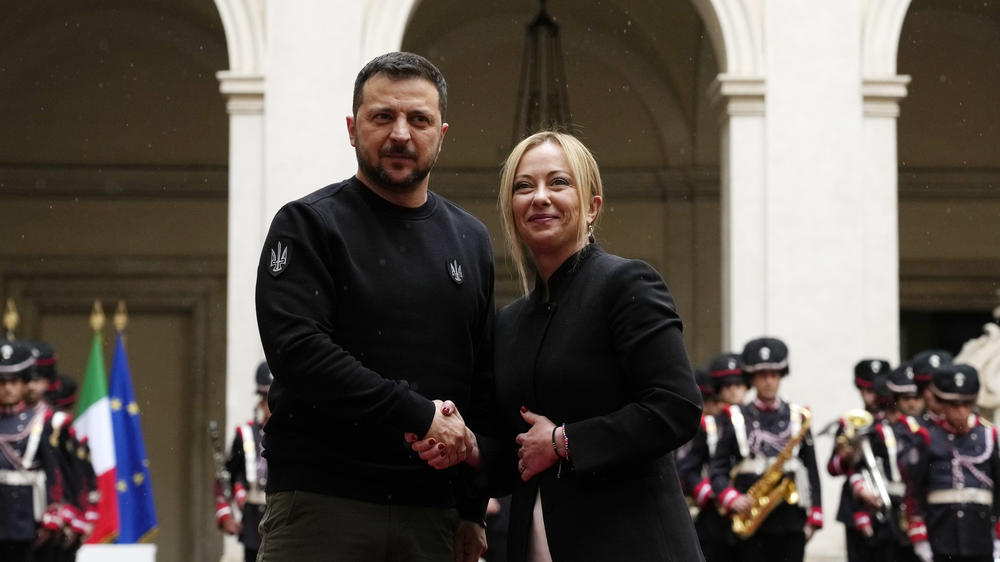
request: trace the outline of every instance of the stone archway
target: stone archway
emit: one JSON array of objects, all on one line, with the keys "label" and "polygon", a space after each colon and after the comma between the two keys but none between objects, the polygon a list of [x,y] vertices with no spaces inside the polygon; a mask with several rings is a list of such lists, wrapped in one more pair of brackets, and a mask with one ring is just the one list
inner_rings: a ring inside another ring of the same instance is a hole
[{"label": "stone archway", "polygon": [[[212,76],[227,60],[223,30],[212,3],[206,0],[140,3],[106,0],[85,3],[57,0],[43,4],[23,3],[6,6],[0,34],[0,59],[6,75],[0,90],[0,110],[5,126],[0,135],[0,230],[8,244],[0,261],[0,293],[17,301],[23,319],[16,336],[50,340],[60,356],[60,369],[81,380],[92,336],[87,319],[94,299],[101,299],[108,314],[118,298],[126,301],[130,315],[128,344],[133,383],[140,408],[159,521],[159,550],[163,558],[203,558],[218,547],[211,524],[211,483],[202,480],[212,467],[204,433],[204,420],[221,399],[225,325],[219,313],[225,306],[226,132],[223,105]],[[111,356],[111,326],[104,330],[106,358]]]}]

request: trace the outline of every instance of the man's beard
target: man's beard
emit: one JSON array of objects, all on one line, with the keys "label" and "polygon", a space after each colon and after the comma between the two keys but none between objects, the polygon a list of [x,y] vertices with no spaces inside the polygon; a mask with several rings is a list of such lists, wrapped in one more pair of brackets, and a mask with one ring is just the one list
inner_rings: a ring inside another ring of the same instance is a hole
[{"label": "man's beard", "polygon": [[[367,178],[376,183],[378,187],[390,191],[400,193],[410,192],[422,181],[427,177],[436,162],[438,152],[428,166],[424,168],[416,167],[410,174],[399,181],[393,180],[390,174],[381,164],[368,161],[360,149],[360,145],[355,147],[357,161],[361,170]],[[412,157],[416,163],[418,156],[402,147],[398,149],[379,150],[379,156],[404,155]]]}]

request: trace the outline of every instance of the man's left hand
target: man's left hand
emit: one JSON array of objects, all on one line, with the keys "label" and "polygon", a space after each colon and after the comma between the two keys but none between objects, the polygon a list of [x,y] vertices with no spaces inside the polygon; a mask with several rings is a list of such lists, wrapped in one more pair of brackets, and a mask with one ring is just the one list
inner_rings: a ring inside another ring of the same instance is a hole
[{"label": "man's left hand", "polygon": [[810,524],[806,524],[804,528],[805,542],[808,543],[815,533],[818,528]]},{"label": "man's left hand", "polygon": [[482,554],[486,551],[487,547],[486,530],[482,525],[474,522],[462,520],[459,524],[455,534],[454,549],[454,562],[477,562]]}]

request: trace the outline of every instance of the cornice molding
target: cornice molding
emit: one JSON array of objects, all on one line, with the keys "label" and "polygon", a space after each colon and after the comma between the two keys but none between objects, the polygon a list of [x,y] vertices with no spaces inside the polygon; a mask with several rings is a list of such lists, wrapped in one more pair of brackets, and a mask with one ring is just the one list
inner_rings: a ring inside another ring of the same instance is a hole
[{"label": "cornice molding", "polygon": [[734,116],[763,116],[765,112],[766,79],[762,76],[740,76],[725,74],[720,74],[713,81],[709,87],[708,96],[713,104],[724,108],[723,119]]},{"label": "cornice molding", "polygon": [[230,115],[242,114],[261,115],[264,110],[264,99],[266,82],[264,74],[250,73],[242,73],[225,70],[217,72],[216,76],[220,83],[220,92],[227,97],[227,110]]},{"label": "cornice molding", "polygon": [[[4,197],[81,197],[115,199],[127,198],[160,199],[224,199],[228,197],[228,174],[226,166],[145,166],[45,164],[23,165],[0,163],[0,194]],[[606,167],[601,170],[608,196],[617,199],[652,199],[675,200],[717,198],[719,194],[720,176],[718,167],[700,166],[670,168]],[[1000,169],[915,168],[905,167],[898,171],[900,200],[937,199],[944,200],[969,199],[1000,200]],[[432,190],[448,197],[469,200],[495,200],[499,172],[494,167],[452,167],[437,166],[431,176]]]},{"label": "cornice molding", "polygon": [[226,166],[152,166],[48,164],[21,165],[11,164],[0,164],[0,189],[4,196],[47,197],[94,197],[114,199],[125,198],[196,198],[225,199],[228,194],[228,174]]},{"label": "cornice molding", "polygon": [[909,75],[897,75],[876,78],[872,77],[866,78],[862,81],[863,110],[866,117],[898,118],[899,114],[899,101],[907,96],[908,91],[907,87],[911,80]]}]

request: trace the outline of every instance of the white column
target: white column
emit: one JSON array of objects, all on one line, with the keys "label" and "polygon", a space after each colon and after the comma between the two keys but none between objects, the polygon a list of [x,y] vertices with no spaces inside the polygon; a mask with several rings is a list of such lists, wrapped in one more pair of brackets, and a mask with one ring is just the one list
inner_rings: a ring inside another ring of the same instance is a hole
[{"label": "white column", "polygon": [[[254,292],[257,265],[266,227],[263,216],[264,174],[264,79],[262,75],[223,71],[217,73],[221,92],[227,96],[227,110],[230,117],[227,304],[227,355],[225,444],[231,443],[233,428],[249,418],[255,404],[253,373],[263,357],[255,315]],[[224,560],[242,559],[242,551],[236,541],[228,536],[224,543]]]},{"label": "white column", "polygon": [[355,0],[301,0],[293,2],[268,2],[266,8],[268,34],[265,61],[268,79],[266,103],[266,188],[264,213],[268,221],[281,205],[328,184],[350,177],[356,170],[356,161],[346,128],[346,116],[352,112],[353,85],[356,75],[365,61],[361,59],[362,2]]},{"label": "white column", "polygon": [[[767,84],[766,167],[766,230],[767,330],[789,344],[791,375],[782,383],[781,394],[812,409],[817,430],[849,408],[859,406],[860,399],[851,382],[853,366],[869,350],[865,340],[865,258],[868,243],[862,225],[869,199],[862,181],[863,143],[861,80],[861,0],[838,0],[834,2],[802,2],[798,0],[767,0],[765,14]],[[835,521],[841,479],[828,478],[821,469],[826,529],[809,542],[807,560],[843,560],[843,535]],[[822,467],[833,445],[829,438],[816,438],[817,459]]]},{"label": "white column", "polygon": [[897,363],[900,346],[899,331],[899,271],[897,121],[899,114],[899,100],[906,96],[909,76],[890,76],[881,79],[867,78],[862,85],[864,116],[863,128],[862,177],[866,200],[862,221],[865,241],[864,270],[864,320],[859,327],[864,333],[864,355],[888,358],[893,363]]},{"label": "white column", "polygon": [[721,174],[722,276],[722,343],[726,350],[739,351],[748,339],[765,331],[768,325],[767,313],[766,234],[765,181],[764,104],[765,84],[763,78],[723,75],[712,84],[710,96],[722,105],[721,139],[722,143]]}]

